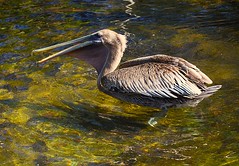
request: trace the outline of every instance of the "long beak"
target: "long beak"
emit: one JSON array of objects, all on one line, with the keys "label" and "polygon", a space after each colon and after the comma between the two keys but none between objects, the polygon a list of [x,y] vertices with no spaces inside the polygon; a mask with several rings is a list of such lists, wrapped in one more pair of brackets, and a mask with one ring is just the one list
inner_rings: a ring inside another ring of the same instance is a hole
[{"label": "long beak", "polygon": [[[74,46],[71,46],[47,57],[37,62],[38,63],[42,63],[59,56],[62,55],[66,54],[70,52],[87,46],[94,44],[102,43],[101,39],[97,36],[96,38],[97,33],[92,33],[94,34],[89,35],[79,38],[69,41],[61,43],[47,47],[38,49],[32,51],[32,54],[40,52],[48,51],[53,49],[65,46],[72,45]],[[79,43],[82,42],[84,43]]]}]

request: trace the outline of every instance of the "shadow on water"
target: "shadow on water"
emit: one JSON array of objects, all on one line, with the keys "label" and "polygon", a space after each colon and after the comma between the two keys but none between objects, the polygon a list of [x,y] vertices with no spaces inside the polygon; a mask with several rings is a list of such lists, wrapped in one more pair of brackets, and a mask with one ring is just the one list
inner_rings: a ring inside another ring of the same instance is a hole
[{"label": "shadow on water", "polygon": [[126,117],[122,116],[116,116],[111,114],[107,114],[101,113],[99,112],[104,112],[104,110],[102,111],[100,107],[91,107],[90,112],[89,109],[89,105],[83,105],[85,104],[77,105],[76,105],[70,102],[62,101],[63,104],[64,102],[64,107],[60,106],[44,106],[45,109],[49,109],[60,110],[66,113],[66,116],[59,118],[44,117],[42,116],[32,118],[28,121],[28,125],[37,121],[42,121],[42,122],[46,121],[51,122],[57,124],[61,126],[68,127],[78,130],[95,130],[111,132],[128,133],[134,133],[146,127],[147,125],[142,122],[138,121],[137,118]]}]

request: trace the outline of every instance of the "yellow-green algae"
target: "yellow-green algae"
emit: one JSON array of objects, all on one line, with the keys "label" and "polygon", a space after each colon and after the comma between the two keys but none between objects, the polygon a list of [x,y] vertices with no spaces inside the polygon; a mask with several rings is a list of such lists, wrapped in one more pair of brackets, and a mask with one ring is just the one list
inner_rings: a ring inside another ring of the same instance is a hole
[{"label": "yellow-green algae", "polygon": [[13,93],[12,93],[5,89],[0,89],[0,100],[5,100],[12,99],[14,97]]}]

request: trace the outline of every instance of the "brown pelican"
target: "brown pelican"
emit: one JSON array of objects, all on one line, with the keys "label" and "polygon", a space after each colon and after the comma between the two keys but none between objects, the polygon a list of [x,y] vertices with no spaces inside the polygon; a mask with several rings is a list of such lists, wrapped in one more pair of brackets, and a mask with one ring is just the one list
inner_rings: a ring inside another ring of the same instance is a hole
[{"label": "brown pelican", "polygon": [[97,70],[98,76],[97,84],[100,91],[117,98],[138,104],[155,107],[159,107],[159,108],[175,106],[179,104],[195,105],[204,98],[210,95],[222,87],[218,85],[207,87],[206,84],[212,84],[212,80],[195,66],[182,58],[165,55],[156,55],[139,58],[127,61],[121,64],[118,69],[117,69],[126,48],[127,41],[125,36],[108,29],[104,29],[90,35],[66,42],[39,49],[32,51],[35,52],[41,52],[65,46],[70,46],[65,49],[39,61],[41,63],[61,55],[68,55],[79,59],[85,61],[91,65]]}]

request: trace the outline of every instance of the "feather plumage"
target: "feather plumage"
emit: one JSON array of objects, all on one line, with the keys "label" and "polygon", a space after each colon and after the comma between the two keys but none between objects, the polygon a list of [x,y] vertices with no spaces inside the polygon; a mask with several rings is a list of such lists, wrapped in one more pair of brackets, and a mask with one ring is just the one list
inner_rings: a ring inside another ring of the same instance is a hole
[{"label": "feather plumage", "polygon": [[102,77],[101,84],[109,91],[115,91],[123,93],[132,93],[139,94],[151,97],[166,98],[177,98],[179,97],[192,98],[201,94],[206,88],[205,83],[211,83],[212,81],[194,65],[181,58],[173,57],[165,55],[156,55],[148,57],[143,58],[139,58],[132,60],[128,61],[122,64],[119,69]]}]

